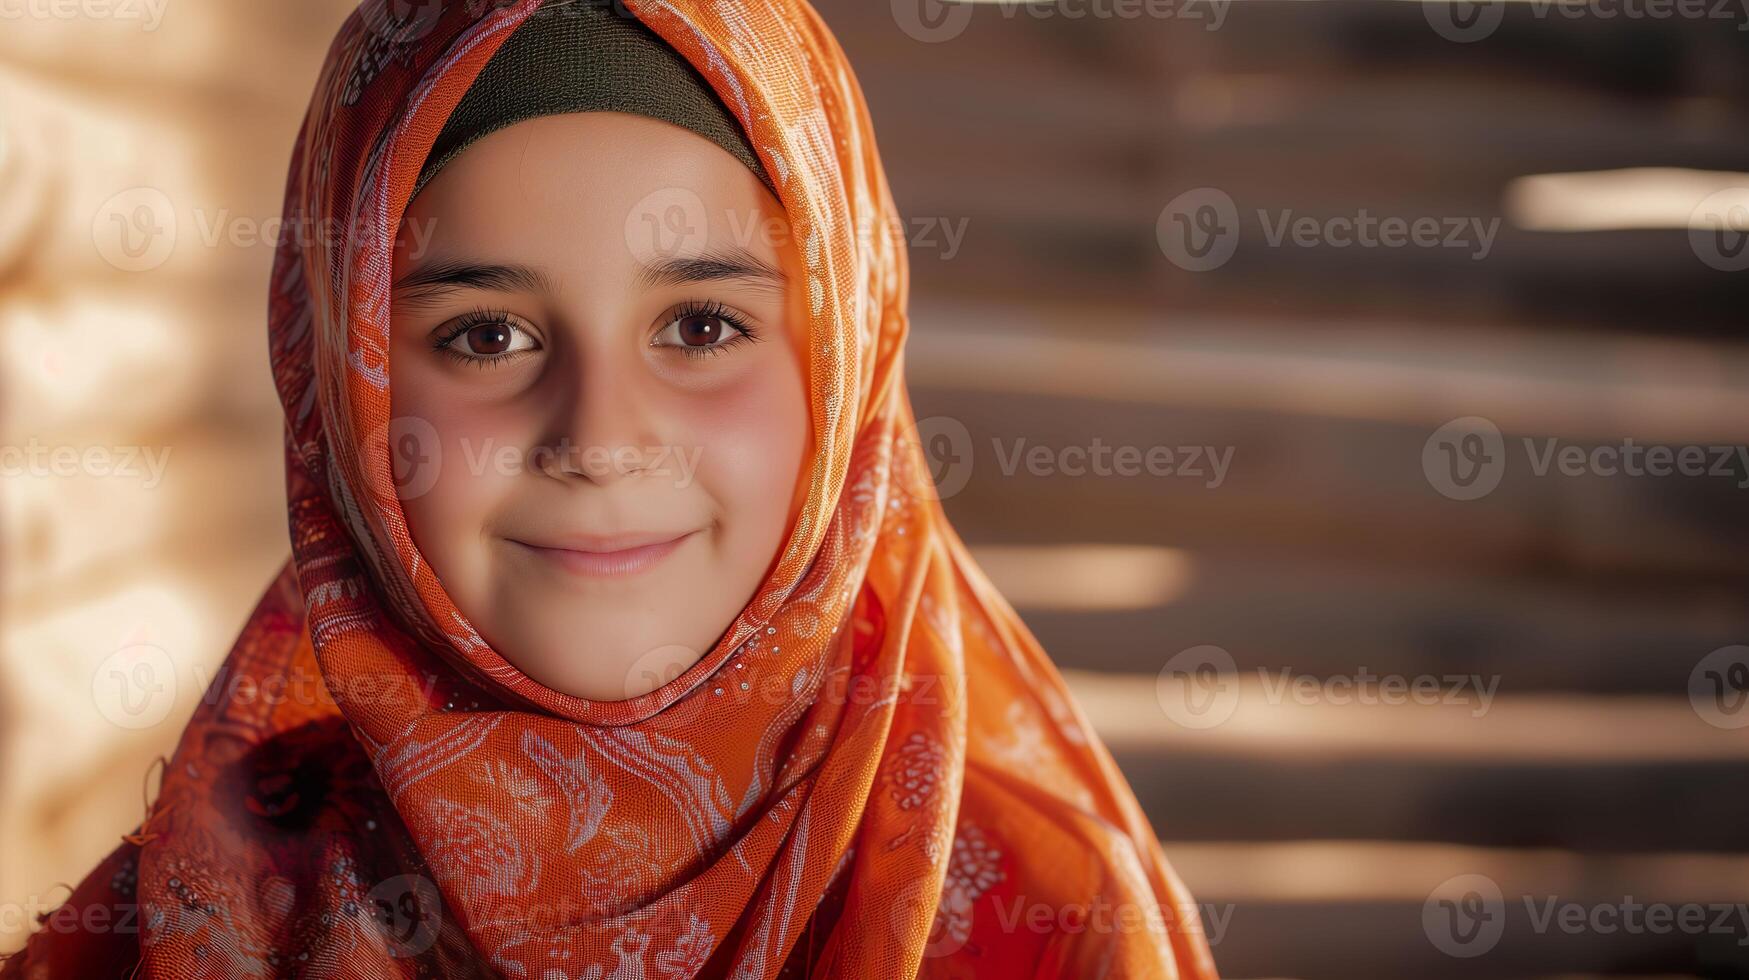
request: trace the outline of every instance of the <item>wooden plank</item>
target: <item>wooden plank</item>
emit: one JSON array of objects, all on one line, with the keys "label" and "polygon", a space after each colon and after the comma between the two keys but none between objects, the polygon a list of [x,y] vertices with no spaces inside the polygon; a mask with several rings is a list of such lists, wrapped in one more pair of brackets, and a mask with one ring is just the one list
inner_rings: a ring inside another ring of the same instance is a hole
[{"label": "wooden plank", "polygon": [[1168,751],[1114,753],[1159,834],[1179,840],[1226,841],[1349,839],[1445,842],[1490,847],[1560,847],[1596,852],[1659,850],[1678,842],[1685,850],[1733,852],[1749,849],[1749,763],[1709,761],[1579,765],[1475,763],[1352,757],[1321,760]]}]

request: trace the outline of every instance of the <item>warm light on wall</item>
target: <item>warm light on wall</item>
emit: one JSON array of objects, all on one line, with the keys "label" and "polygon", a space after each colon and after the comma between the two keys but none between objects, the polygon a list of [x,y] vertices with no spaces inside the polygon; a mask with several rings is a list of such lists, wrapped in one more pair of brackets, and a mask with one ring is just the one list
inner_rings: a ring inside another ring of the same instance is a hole
[{"label": "warm light on wall", "polygon": [[1617,170],[1529,175],[1510,181],[1504,193],[1505,214],[1517,227],[1535,231],[1570,232],[1635,229],[1714,228],[1721,216],[1738,232],[1749,232],[1742,224],[1749,215],[1749,173],[1706,171],[1677,168],[1630,168]]},{"label": "warm light on wall", "polygon": [[1018,608],[1029,610],[1076,611],[1148,608],[1173,602],[1184,593],[1192,577],[1192,561],[1184,551],[1175,548],[1115,545],[1062,545],[1033,547],[1004,545],[973,547],[973,556],[1008,600]]}]

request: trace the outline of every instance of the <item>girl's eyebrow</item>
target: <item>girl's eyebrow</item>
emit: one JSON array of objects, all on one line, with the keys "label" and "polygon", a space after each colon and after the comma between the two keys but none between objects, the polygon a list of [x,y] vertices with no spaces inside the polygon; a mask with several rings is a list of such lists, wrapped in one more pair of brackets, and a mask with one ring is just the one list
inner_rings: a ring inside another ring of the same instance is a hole
[{"label": "girl's eyebrow", "polygon": [[440,261],[416,267],[392,285],[395,292],[410,291],[420,298],[446,289],[473,288],[507,292],[522,292],[551,293],[556,291],[550,278],[540,270],[529,266]]},{"label": "girl's eyebrow", "polygon": [[758,287],[781,291],[787,281],[784,273],[742,247],[734,244],[699,256],[677,257],[641,265],[637,278],[638,285],[645,289],[700,282],[740,279]]},{"label": "girl's eyebrow", "polygon": [[[415,268],[393,284],[393,292],[413,294],[407,300],[416,301],[448,289],[471,288],[507,292],[553,293],[557,291],[550,277],[542,270],[527,265],[446,261],[435,261]],[[701,282],[741,279],[755,286],[781,291],[788,280],[784,273],[740,246],[730,246],[699,256],[676,257],[640,265],[637,284],[644,289]]]}]

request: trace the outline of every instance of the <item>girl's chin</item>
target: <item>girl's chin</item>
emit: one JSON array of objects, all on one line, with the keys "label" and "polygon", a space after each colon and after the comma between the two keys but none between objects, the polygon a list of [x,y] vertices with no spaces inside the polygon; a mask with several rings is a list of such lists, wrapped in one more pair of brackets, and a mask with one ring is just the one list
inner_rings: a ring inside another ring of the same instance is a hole
[{"label": "girl's chin", "polygon": [[[603,639],[603,634],[611,635],[619,623],[587,620],[581,617],[543,629],[543,635],[565,638],[521,643],[497,651],[511,664],[547,688],[592,700],[624,700],[648,693],[679,676],[707,653],[690,645],[653,637],[615,640]],[[624,621],[648,631],[648,619],[620,612]]]}]

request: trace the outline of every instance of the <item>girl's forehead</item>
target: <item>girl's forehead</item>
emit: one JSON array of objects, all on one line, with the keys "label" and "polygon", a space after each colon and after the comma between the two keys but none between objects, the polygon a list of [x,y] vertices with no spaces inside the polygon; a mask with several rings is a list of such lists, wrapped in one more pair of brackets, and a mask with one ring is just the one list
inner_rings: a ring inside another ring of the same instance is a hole
[{"label": "girl's forehead", "polygon": [[[624,251],[627,258],[647,263],[652,256],[699,255],[731,245],[776,264],[784,262],[789,224],[781,206],[755,174],[719,146],[683,128],[646,117],[615,112],[589,112],[542,117],[517,123],[471,144],[427,184],[408,206],[398,236],[446,247],[524,251],[559,245]],[[398,264],[413,254],[404,248],[396,250]]]}]

